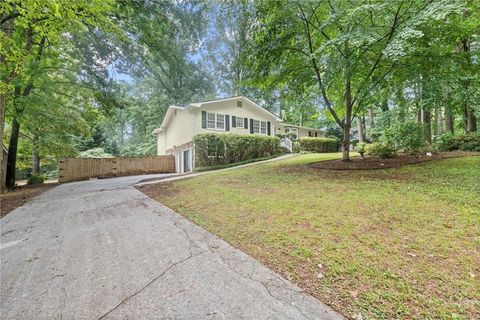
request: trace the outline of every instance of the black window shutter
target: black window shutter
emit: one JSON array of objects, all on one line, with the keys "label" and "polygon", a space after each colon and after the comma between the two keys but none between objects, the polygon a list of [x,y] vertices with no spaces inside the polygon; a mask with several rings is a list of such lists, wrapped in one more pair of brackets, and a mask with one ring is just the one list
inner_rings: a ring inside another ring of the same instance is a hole
[{"label": "black window shutter", "polygon": [[248,118],[244,118],[244,129],[248,129]]},{"label": "black window shutter", "polygon": [[232,127],[235,128],[236,126],[236,116],[232,116]]},{"label": "black window shutter", "polygon": [[225,115],[225,129],[226,131],[230,131],[230,119],[229,115]]},{"label": "black window shutter", "polygon": [[207,115],[206,111],[202,111],[202,128],[206,128],[207,126]]},{"label": "black window shutter", "polygon": [[267,123],[267,135],[269,135],[270,137],[271,133],[271,124],[268,120]]},{"label": "black window shutter", "polygon": [[250,133],[253,134],[254,133],[253,126],[253,119],[250,119]]}]

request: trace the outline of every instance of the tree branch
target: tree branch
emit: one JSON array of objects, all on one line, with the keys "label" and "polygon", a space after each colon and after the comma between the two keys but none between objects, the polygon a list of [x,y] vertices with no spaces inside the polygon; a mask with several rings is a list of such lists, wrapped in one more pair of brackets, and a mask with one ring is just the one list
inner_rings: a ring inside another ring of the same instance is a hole
[{"label": "tree branch", "polygon": [[[356,90],[355,96],[352,101],[352,105],[353,103],[354,105],[357,100],[358,95],[364,87],[365,85],[368,81],[379,65],[384,55],[382,50],[381,50],[374,64],[367,75],[357,91]],[[394,16],[394,18],[391,29],[390,29],[384,48],[388,45],[393,37],[395,31],[398,26],[398,21],[401,9],[403,5],[403,0],[402,0],[399,5]]]},{"label": "tree branch", "polygon": [[324,102],[326,106],[334,118],[338,125],[342,128],[344,128],[344,123],[339,118],[337,114],[333,108],[329,99],[328,98],[323,82],[320,71],[318,67],[314,53],[310,30],[309,25],[306,21],[306,17],[302,7],[299,5],[300,10],[303,17],[306,34],[307,38],[307,42],[310,54],[310,59],[314,70],[318,85],[319,85]]}]

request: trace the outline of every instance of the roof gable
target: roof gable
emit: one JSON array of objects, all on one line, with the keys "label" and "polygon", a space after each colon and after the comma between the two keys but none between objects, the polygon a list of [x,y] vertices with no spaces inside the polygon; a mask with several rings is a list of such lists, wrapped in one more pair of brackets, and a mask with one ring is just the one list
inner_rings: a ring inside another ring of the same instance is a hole
[{"label": "roof gable", "polygon": [[235,97],[230,97],[221,99],[206,101],[205,102],[193,103],[189,104],[189,106],[196,108],[200,108],[204,106],[215,104],[217,104],[220,102],[237,101],[241,101],[246,104],[249,105],[254,108],[261,112],[266,116],[272,118],[272,120],[281,122],[281,119],[279,117],[262,107],[258,105],[258,104],[244,96],[233,96]]}]

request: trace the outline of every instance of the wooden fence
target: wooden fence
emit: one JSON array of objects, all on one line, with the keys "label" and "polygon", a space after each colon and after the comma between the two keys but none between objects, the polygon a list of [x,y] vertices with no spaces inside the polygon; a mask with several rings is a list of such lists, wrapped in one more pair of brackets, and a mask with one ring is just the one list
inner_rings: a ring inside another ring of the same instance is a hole
[{"label": "wooden fence", "polygon": [[87,180],[90,178],[102,178],[133,175],[161,173],[175,173],[175,158],[171,155],[167,156],[153,156],[134,158],[127,158],[123,157],[113,158],[65,158],[60,160],[59,169],[59,183],[72,181]]}]

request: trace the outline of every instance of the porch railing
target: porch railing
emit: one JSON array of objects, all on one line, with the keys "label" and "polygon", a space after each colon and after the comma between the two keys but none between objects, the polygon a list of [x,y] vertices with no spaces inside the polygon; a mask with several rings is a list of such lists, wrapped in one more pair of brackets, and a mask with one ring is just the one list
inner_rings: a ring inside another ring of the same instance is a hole
[{"label": "porch railing", "polygon": [[293,151],[293,144],[291,140],[287,137],[283,137],[280,141],[280,146],[286,148],[291,154]]}]

